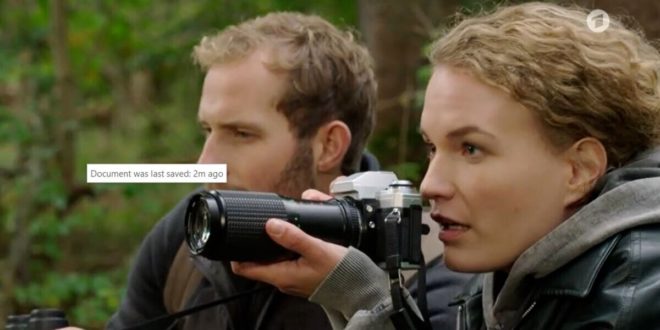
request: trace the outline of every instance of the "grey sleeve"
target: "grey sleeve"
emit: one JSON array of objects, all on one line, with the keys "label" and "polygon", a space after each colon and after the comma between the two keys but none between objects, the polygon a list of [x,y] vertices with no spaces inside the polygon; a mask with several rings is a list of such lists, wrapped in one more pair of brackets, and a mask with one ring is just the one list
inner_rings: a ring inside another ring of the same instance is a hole
[{"label": "grey sleeve", "polygon": [[[395,329],[389,317],[393,311],[389,288],[389,280],[387,274],[372,262],[369,257],[357,249],[350,247],[347,254],[310,297],[310,301],[317,303],[323,306],[334,329]],[[416,309],[416,305],[406,290],[404,294],[410,305]]]}]

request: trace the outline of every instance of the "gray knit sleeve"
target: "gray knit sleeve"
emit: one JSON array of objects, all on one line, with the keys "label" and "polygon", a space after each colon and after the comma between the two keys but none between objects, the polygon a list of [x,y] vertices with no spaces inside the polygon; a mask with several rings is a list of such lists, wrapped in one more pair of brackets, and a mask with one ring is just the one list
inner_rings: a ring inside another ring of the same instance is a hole
[{"label": "gray knit sleeve", "polygon": [[[308,300],[323,305],[334,329],[394,329],[389,317],[393,311],[389,288],[389,280],[386,272],[377,266],[362,252],[354,248],[350,247],[346,255],[335,268],[324,280]],[[416,309],[416,305],[406,290],[404,293],[410,304]]]}]

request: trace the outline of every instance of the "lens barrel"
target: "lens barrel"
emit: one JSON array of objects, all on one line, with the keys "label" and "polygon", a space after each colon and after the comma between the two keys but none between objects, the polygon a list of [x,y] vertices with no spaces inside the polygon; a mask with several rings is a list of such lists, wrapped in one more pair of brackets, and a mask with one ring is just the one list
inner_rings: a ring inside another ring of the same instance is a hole
[{"label": "lens barrel", "polygon": [[290,222],[309,234],[330,242],[346,246],[351,245],[359,247],[364,227],[360,210],[350,199],[334,200],[323,202],[296,200],[285,198],[273,193],[263,193],[215,190],[198,193],[189,202],[185,218],[186,241],[193,254],[198,254],[213,260],[252,261],[266,261],[292,257],[292,253],[272,241],[265,231],[265,224],[269,218],[279,218]]}]

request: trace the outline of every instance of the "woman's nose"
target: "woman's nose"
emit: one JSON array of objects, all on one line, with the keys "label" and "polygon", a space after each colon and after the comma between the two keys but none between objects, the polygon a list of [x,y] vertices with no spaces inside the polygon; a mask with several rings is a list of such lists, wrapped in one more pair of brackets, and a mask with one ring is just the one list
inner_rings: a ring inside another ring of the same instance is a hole
[{"label": "woman's nose", "polygon": [[456,190],[451,177],[450,168],[448,163],[443,164],[435,158],[431,160],[424,177],[421,183],[420,190],[421,193],[424,198],[429,200],[442,199],[451,199],[454,195]]}]

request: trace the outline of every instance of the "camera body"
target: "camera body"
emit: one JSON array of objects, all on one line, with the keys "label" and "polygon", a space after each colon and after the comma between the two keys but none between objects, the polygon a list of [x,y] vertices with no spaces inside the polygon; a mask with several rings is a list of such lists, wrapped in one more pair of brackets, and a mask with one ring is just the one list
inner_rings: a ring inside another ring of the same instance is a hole
[{"label": "camera body", "polygon": [[[320,239],[345,246],[353,246],[364,252],[381,267],[385,266],[387,246],[388,242],[394,241],[402,269],[417,269],[421,264],[421,235],[428,233],[428,227],[421,224],[422,206],[421,196],[408,180],[400,180],[391,172],[360,172],[336,181],[331,186],[331,193],[335,198],[325,202],[289,199],[272,193],[215,190],[201,192],[192,197],[188,205],[185,218],[186,241],[192,253],[214,260],[251,261],[271,261],[296,257],[293,253],[274,243],[265,232],[265,222],[271,218],[280,218],[297,226],[307,233]],[[385,220],[396,218],[395,239],[388,239]]]},{"label": "camera body", "polygon": [[385,222],[386,217],[393,215],[398,216],[396,233],[398,244],[398,251],[402,264],[402,269],[415,269],[419,267],[422,259],[421,244],[421,237],[429,232],[428,226],[422,224],[422,198],[410,181],[406,180],[399,180],[393,172],[361,172],[334,182],[331,186],[331,194],[336,198],[351,201],[361,215],[366,226],[363,232],[364,241],[354,246],[363,251],[380,266],[384,268],[388,241],[386,237]]}]

